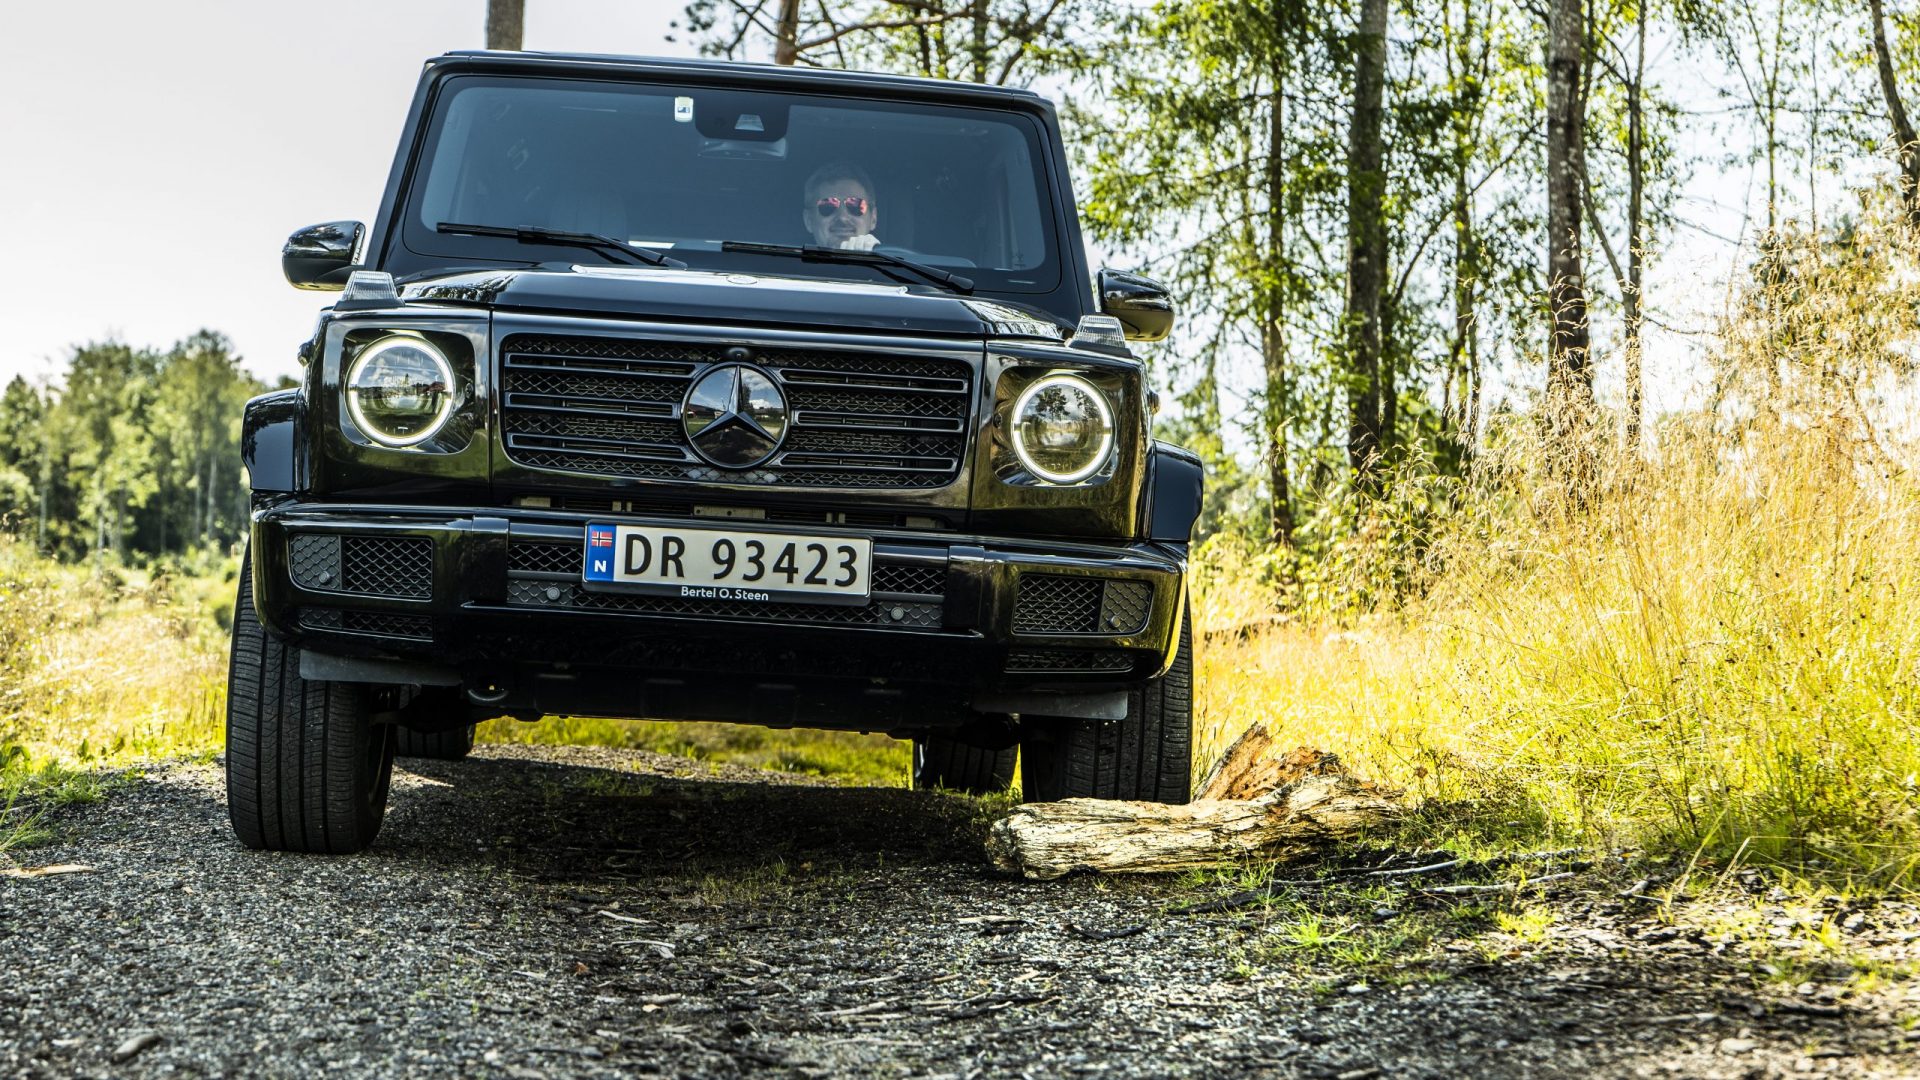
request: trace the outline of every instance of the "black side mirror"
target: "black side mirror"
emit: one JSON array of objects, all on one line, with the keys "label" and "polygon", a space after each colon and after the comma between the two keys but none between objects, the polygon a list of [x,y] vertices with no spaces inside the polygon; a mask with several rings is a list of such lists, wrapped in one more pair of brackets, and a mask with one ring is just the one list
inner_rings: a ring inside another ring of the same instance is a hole
[{"label": "black side mirror", "polygon": [[366,230],[360,222],[342,221],[310,226],[292,233],[282,251],[283,272],[290,283],[301,289],[338,291],[344,288],[354,266],[354,257]]},{"label": "black side mirror", "polygon": [[1101,312],[1119,318],[1128,340],[1159,341],[1168,336],[1174,323],[1174,311],[1169,291],[1159,283],[1142,275],[1102,268],[1097,275],[1097,287]]}]

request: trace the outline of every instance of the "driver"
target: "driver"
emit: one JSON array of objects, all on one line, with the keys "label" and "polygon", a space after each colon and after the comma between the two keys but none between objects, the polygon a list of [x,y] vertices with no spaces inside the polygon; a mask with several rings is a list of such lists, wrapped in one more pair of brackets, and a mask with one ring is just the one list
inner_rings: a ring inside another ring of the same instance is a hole
[{"label": "driver", "polygon": [[818,246],[851,250],[872,250],[881,242],[872,234],[878,220],[873,183],[864,170],[849,162],[841,161],[827,164],[814,171],[804,185],[803,220]]}]

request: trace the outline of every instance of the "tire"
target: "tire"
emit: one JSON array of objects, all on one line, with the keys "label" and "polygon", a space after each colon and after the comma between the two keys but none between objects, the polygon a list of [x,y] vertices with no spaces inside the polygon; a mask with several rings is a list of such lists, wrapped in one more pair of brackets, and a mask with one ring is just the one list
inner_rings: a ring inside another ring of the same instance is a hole
[{"label": "tire", "polygon": [[403,726],[398,727],[396,755],[400,757],[453,761],[466,759],[474,744],[474,725],[438,732],[422,732]]},{"label": "tire", "polygon": [[306,680],[300,676],[298,650],[288,648],[265,631],[254,609],[250,554],[243,560],[234,612],[227,710],[226,774],[229,816],[236,835],[246,847],[265,850],[344,854],[364,850],[378,834],[386,806],[395,744],[395,727],[374,723],[370,691],[362,684]]},{"label": "tire", "polygon": [[1024,802],[1045,802],[1078,797],[1184,804],[1191,799],[1192,724],[1191,719],[1192,637],[1188,619],[1183,614],[1176,660],[1166,674],[1129,693],[1128,715],[1122,720],[1025,718],[1039,729],[1022,746],[1022,781]]},{"label": "tire", "polygon": [[979,748],[946,736],[914,739],[913,787],[918,790],[940,789],[978,795],[1001,792],[1010,788],[1014,780],[1018,748],[1013,746],[999,751]]}]

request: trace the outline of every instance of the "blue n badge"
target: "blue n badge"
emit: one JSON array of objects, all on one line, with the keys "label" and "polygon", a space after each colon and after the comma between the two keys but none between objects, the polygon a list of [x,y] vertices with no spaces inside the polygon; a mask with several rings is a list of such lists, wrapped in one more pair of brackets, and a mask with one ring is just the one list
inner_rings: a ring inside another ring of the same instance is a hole
[{"label": "blue n badge", "polygon": [[586,551],[584,576],[586,580],[611,582],[614,578],[613,566],[615,546],[615,526],[589,523],[586,532]]}]

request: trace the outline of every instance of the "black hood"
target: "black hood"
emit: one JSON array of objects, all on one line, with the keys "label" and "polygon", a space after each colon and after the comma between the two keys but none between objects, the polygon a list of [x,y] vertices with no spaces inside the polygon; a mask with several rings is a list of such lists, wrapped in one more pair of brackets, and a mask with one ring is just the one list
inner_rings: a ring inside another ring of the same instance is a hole
[{"label": "black hood", "polygon": [[401,292],[405,300],[481,306],[496,310],[568,315],[620,316],[724,325],[846,329],[959,337],[1063,340],[1067,330],[1038,309],[900,284],[846,282],[812,278],[639,267],[577,266],[562,268],[467,270],[411,280]]}]

